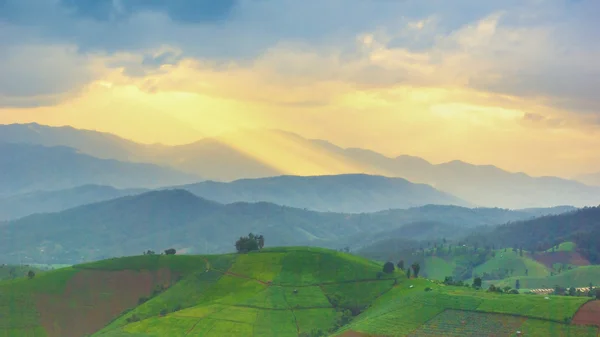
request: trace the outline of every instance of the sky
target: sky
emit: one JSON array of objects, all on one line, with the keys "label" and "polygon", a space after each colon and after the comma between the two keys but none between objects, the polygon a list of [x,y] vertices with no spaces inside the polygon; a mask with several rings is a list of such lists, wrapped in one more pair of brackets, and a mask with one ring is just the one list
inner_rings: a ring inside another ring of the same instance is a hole
[{"label": "sky", "polygon": [[478,164],[492,164],[511,171],[570,177],[577,174],[600,171],[600,43],[599,0],[302,0],[0,0],[0,124],[34,122],[50,125],[64,125],[109,132],[143,143],[182,144],[242,128],[275,128],[298,133],[304,137],[325,139],[340,146],[368,148],[389,156],[416,155],[435,163],[457,160]]}]

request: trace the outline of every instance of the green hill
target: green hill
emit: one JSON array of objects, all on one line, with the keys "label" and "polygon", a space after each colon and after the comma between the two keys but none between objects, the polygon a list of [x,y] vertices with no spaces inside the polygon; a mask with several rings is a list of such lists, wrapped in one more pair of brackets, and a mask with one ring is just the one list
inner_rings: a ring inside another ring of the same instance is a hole
[{"label": "green hill", "polygon": [[497,281],[484,282],[487,284],[492,283],[499,286],[514,286],[517,279],[519,279],[521,287],[527,289],[552,288],[558,285],[562,287],[588,287],[591,282],[594,286],[598,286],[600,282],[600,265],[594,265],[592,266],[584,266],[575,268],[571,270],[564,271],[556,275],[544,277],[512,277]]},{"label": "green hill", "polygon": [[[503,336],[512,336],[518,331],[522,331],[524,335],[537,336],[596,336],[598,328],[572,325],[563,323],[575,314],[579,307],[588,300],[584,298],[552,296],[547,300],[542,296],[502,294],[491,293],[460,287],[438,285],[423,279],[408,281],[377,299],[368,310],[336,333],[337,336],[482,336],[488,335]],[[348,331],[358,332],[352,335]]]},{"label": "green hill", "polygon": [[357,256],[320,248],[288,247],[265,249],[247,254],[202,255],[148,255],[109,259],[46,272],[32,279],[22,279],[0,282],[0,335],[18,336],[78,337],[90,335],[106,337],[127,336],[318,336],[339,335],[352,330],[383,336],[424,336],[426,332],[455,331],[466,328],[457,325],[461,321],[484,322],[486,329],[493,329],[503,321],[512,329],[522,329],[529,332],[560,331],[562,336],[594,336],[598,329],[565,324],[588,298],[552,296],[549,303],[544,297],[493,293],[463,287],[445,286],[423,279],[407,279],[403,271],[383,274],[381,264]]}]

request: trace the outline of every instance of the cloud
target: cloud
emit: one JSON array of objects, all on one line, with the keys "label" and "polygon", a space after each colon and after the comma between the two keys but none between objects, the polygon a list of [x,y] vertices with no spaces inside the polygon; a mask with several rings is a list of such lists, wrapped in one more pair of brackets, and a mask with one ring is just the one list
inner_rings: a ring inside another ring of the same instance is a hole
[{"label": "cloud", "polygon": [[[322,0],[221,0],[153,1],[131,0],[0,0],[0,91],[5,103],[29,97],[55,97],[47,100],[38,99],[31,104],[49,104],[107,75],[121,83],[136,84],[149,92],[180,91],[231,97],[287,106],[312,107],[325,105],[356,90],[385,90],[397,86],[428,88],[461,87],[496,95],[527,99],[542,106],[584,113],[597,113],[600,100],[595,93],[600,80],[600,47],[591,42],[600,30],[592,13],[600,8],[596,0],[511,0],[499,2],[467,0],[448,1]],[[52,58],[39,58],[50,53]]]}]

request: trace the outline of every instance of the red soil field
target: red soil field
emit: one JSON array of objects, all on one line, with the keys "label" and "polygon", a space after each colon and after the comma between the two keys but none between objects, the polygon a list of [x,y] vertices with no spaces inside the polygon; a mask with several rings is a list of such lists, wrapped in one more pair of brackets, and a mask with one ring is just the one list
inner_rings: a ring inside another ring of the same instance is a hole
[{"label": "red soil field", "polygon": [[62,295],[56,295],[40,294],[36,295],[36,307],[40,315],[40,322],[46,331],[49,337],[80,337],[98,331],[127,309],[137,306],[140,297],[149,296],[157,285],[169,286],[176,282],[176,276],[167,269],[155,271],[144,271],[140,272],[128,270],[118,271],[82,270],[69,280]]},{"label": "red soil field", "polygon": [[591,301],[583,305],[577,312],[572,320],[572,324],[583,325],[595,325],[600,328],[600,300],[594,300],[596,301]]},{"label": "red soil field", "polygon": [[539,262],[551,268],[554,263],[569,264],[580,266],[587,266],[591,263],[580,254],[576,252],[559,251],[561,252],[551,252],[540,254],[535,254],[534,259]]}]

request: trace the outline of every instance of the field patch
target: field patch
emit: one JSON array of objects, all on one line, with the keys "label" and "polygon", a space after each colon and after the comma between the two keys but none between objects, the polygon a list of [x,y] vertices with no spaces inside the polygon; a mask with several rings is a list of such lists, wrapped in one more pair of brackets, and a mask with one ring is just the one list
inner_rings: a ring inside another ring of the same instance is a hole
[{"label": "field patch", "polygon": [[157,286],[163,286],[167,287],[174,283],[176,276],[167,269],[162,269],[154,271],[140,272],[130,270],[116,271],[84,270],[80,271],[67,281],[62,294],[51,294],[37,293],[35,299],[35,306],[40,314],[40,323],[45,329],[49,337],[78,337],[98,331],[113,319],[122,313],[125,309],[135,307],[141,297],[150,295]]},{"label": "field patch", "polygon": [[496,251],[496,255],[492,258],[484,263],[476,267],[472,272],[480,276],[486,273],[492,274],[497,271],[502,270],[508,270],[509,272],[507,276],[520,276],[545,277],[550,275],[550,270],[544,265],[536,261],[525,256],[520,256],[519,253],[509,250],[505,252],[500,250],[501,251]]},{"label": "field patch", "polygon": [[281,262],[285,255],[284,253],[260,253],[242,254],[238,256],[235,262],[228,271],[233,274],[240,275],[247,277],[252,278],[266,282],[270,282],[278,275],[281,270],[282,266]]},{"label": "field patch", "polygon": [[452,276],[454,271],[456,267],[456,263],[453,261],[447,261],[443,258],[435,256],[425,257],[424,261],[423,266],[425,273],[422,272],[424,277],[431,279],[442,280],[447,276]]},{"label": "field patch", "polygon": [[492,283],[500,287],[509,286],[514,287],[517,279],[519,279],[521,288],[526,289],[530,289],[553,288],[557,285],[564,287],[589,287],[589,283],[597,284],[600,279],[600,265],[592,265],[590,266],[584,266],[565,271],[557,275],[545,277],[517,277],[507,278],[503,280],[485,281],[483,286],[487,287]]},{"label": "field patch", "polygon": [[442,336],[455,337],[461,337],[498,336],[510,336],[516,332],[521,325],[525,322],[526,318],[518,317],[506,315],[454,310],[450,309],[444,311],[433,318],[416,330],[407,336],[412,337]]},{"label": "field patch", "polygon": [[594,300],[587,303],[580,307],[580,308],[577,312],[573,318],[572,323],[579,325],[592,325],[596,326],[600,329],[600,300]]},{"label": "field patch", "polygon": [[596,327],[584,326],[552,322],[535,319],[527,319],[521,327],[519,328],[522,333],[522,336],[532,336],[565,337],[597,337],[598,330]]},{"label": "field patch", "polygon": [[556,264],[568,265],[581,266],[586,266],[590,265],[590,261],[585,258],[579,253],[575,251],[556,251],[554,252],[536,253],[532,258],[548,267],[548,268],[552,268]]}]

